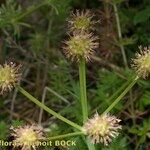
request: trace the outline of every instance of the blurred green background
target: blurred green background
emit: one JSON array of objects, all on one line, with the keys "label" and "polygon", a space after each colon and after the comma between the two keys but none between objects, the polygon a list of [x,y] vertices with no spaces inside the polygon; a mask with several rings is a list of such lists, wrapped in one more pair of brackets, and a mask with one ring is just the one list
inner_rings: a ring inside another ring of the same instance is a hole
[{"label": "blurred green background", "polygon": [[[130,68],[131,60],[134,56],[135,52],[139,51],[138,45],[146,46],[150,45],[150,0],[115,0],[118,11],[123,39],[118,41],[118,34],[115,15],[113,6],[106,2],[112,0],[34,0],[30,1],[18,0],[0,0],[0,60],[1,64],[7,61],[14,61],[23,64],[23,76],[21,85],[35,97],[41,100],[45,95],[45,104],[69,119],[81,124],[81,113],[79,101],[79,92],[78,67],[76,63],[73,63],[66,59],[62,48],[64,44],[62,43],[68,38],[67,31],[68,33],[67,21],[71,12],[77,9],[81,10],[90,9],[95,15],[95,19],[100,20],[96,27],[95,35],[98,34],[100,46],[96,51],[96,55],[91,62],[87,64],[87,80],[89,111],[91,115],[97,110],[100,114],[113,102],[107,100],[121,85],[127,81],[132,72]],[[150,80],[144,80],[140,79],[134,87],[115,108],[112,112],[122,119],[123,130],[120,135],[110,146],[105,148],[101,145],[96,145],[96,150],[150,150]],[[15,90],[11,94],[0,97],[0,139],[8,139],[9,135],[9,126],[25,123],[38,122],[42,119],[42,125],[50,131],[50,136],[71,132],[72,128],[44,112],[41,119],[39,116],[40,109],[30,102]],[[89,150],[81,137],[75,137],[78,143],[76,147],[69,147],[70,150]],[[120,49],[120,44],[124,47],[126,54],[129,68],[125,68]],[[49,147],[44,149],[61,150],[68,149],[64,147]],[[53,93],[57,92],[65,98],[60,99]],[[44,92],[46,90],[46,96]]]}]

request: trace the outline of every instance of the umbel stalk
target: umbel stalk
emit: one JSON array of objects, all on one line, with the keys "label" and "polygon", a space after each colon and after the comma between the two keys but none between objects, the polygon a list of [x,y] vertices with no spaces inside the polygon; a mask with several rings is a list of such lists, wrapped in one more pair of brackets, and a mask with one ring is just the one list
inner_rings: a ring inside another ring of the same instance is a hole
[{"label": "umbel stalk", "polygon": [[88,119],[88,115],[87,100],[86,85],[86,67],[85,58],[81,57],[79,63],[79,71],[80,85],[80,96],[82,111],[83,119],[83,123]]},{"label": "umbel stalk", "polygon": [[82,127],[75,123],[69,120],[57,113],[51,109],[49,108],[34,97],[31,95],[21,87],[19,86],[17,86],[18,91],[20,92],[30,100],[41,108],[46,111],[50,114],[52,114],[52,115],[66,123],[79,130],[82,131]]}]

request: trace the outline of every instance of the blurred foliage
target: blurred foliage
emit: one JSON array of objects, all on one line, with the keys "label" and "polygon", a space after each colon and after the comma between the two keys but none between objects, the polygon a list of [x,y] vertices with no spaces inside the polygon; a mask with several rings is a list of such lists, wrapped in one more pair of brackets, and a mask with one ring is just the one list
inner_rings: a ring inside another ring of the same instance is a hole
[{"label": "blurred foliage", "polygon": [[0,13],[0,28],[4,28],[9,26],[10,25],[14,26],[15,28],[18,24],[19,26],[19,21],[18,23],[16,18],[19,17],[20,13],[21,15],[21,7],[16,1],[12,0],[7,0],[6,3],[7,4],[1,4]]},{"label": "blurred foliage", "polygon": [[1,121],[0,124],[0,139],[2,140],[6,140],[7,136],[7,135],[9,132],[8,131],[7,124],[5,122]]},{"label": "blurred foliage", "polygon": [[[120,51],[118,45],[123,45],[127,54],[128,63],[130,64],[130,60],[138,50],[137,46],[142,45],[146,46],[150,45],[150,0],[138,0],[134,1],[130,0],[113,0],[117,5],[119,13],[123,38],[120,42],[117,37],[116,23],[114,15],[113,8],[111,4],[106,5],[107,0],[36,0],[32,1],[14,0],[8,0],[4,1],[0,1],[0,31],[1,35],[0,40],[0,59],[1,63],[11,59],[23,64],[23,79],[22,84],[30,93],[41,100],[45,86],[49,87],[69,101],[66,103],[50,92],[46,92],[45,104],[51,107],[69,119],[73,120],[80,124],[82,119],[80,106],[79,93],[78,73],[77,64],[70,63],[64,56],[62,51],[63,43],[67,37],[67,21],[71,10],[80,9],[92,9],[100,22],[97,26],[96,31],[99,34],[101,47],[96,52],[101,61],[96,60],[88,64],[87,70],[87,82],[88,92],[89,112],[91,115],[97,111],[101,113],[111,104],[114,99],[108,101],[112,94],[120,88],[128,79],[133,72],[129,69],[124,69]],[[150,80],[140,80],[137,84],[114,109],[112,113],[117,113],[122,120],[123,130],[121,134],[109,147],[105,148],[101,145],[96,145],[94,150],[131,150],[135,149],[150,150],[150,122],[149,118],[150,114]],[[12,102],[15,96],[15,92],[8,96],[0,97],[0,139],[7,139],[8,135],[8,128],[9,124],[17,126],[25,122],[29,123],[38,121],[39,113],[39,108],[36,107],[19,94],[17,94],[15,101]],[[67,133],[74,130],[67,125],[49,116],[44,112],[42,120],[42,125],[51,132],[48,133],[51,136]],[[78,146],[74,147],[69,147],[70,150],[86,150],[88,149],[84,139],[81,137],[74,137],[70,140],[76,140]],[[58,148],[50,147],[44,149],[58,149],[60,150],[68,148],[56,147]],[[13,104],[16,108],[11,108]]]}]

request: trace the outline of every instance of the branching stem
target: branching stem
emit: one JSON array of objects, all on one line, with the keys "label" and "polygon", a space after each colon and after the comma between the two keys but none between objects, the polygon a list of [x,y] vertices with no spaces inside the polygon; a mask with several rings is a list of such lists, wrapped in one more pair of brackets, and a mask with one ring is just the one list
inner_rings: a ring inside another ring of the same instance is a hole
[{"label": "branching stem", "polygon": [[133,80],[131,82],[120,95],[107,109],[103,112],[103,114],[106,113],[110,112],[112,109],[113,108],[114,108],[117,103],[124,97],[127,93],[135,84],[139,78],[137,75],[134,79],[133,77]]},{"label": "branching stem", "polygon": [[23,87],[17,86],[18,91],[20,92],[30,100],[38,106],[49,113],[50,114],[54,116],[64,122],[81,131],[82,131],[82,127],[75,123],[69,120],[57,113],[51,109],[49,108],[34,97],[22,88]]},{"label": "branching stem", "polygon": [[73,136],[83,135],[85,133],[81,132],[76,132],[72,133],[69,133],[61,135],[50,137],[45,140],[53,140],[67,138]]}]

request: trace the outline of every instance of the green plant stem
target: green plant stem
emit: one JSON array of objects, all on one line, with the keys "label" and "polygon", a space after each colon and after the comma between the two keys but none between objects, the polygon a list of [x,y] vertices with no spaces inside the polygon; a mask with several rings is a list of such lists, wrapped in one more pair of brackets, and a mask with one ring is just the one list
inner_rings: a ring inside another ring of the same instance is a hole
[{"label": "green plant stem", "polygon": [[[117,25],[118,35],[119,41],[122,41],[122,33],[121,29],[119,16],[117,6],[114,2],[113,6],[116,20]],[[120,46],[121,52],[122,54],[125,67],[128,68],[128,65],[125,51],[124,47],[121,43],[119,46]]]},{"label": "green plant stem", "polygon": [[[45,87],[42,95],[42,102],[44,105],[45,101],[45,100],[47,92],[48,90],[50,92],[59,98],[63,101],[69,104],[70,104],[64,97],[60,95],[56,92],[50,88],[49,87]],[[41,124],[43,112],[43,110],[41,107],[39,115],[39,119],[38,123]]]},{"label": "green plant stem", "polygon": [[66,99],[61,95],[57,93],[57,92],[53,90],[49,87],[46,87],[46,90],[50,92],[60,99],[64,102],[68,104],[70,104],[67,99]]},{"label": "green plant stem", "polygon": [[83,120],[83,124],[88,118],[88,110],[87,101],[86,86],[86,70],[85,65],[86,67],[85,63],[85,59],[83,58],[81,58],[79,64],[79,71],[80,85],[80,97],[82,110]]},{"label": "green plant stem", "polygon": [[81,132],[73,132],[75,133],[71,133],[60,135],[47,138],[46,140],[53,140],[67,138],[73,136],[83,135],[85,133]]},{"label": "green plant stem", "polygon": [[[111,97],[107,100],[108,102],[117,97],[118,94],[122,92],[120,91],[123,91],[127,85],[131,82],[132,79],[130,79],[122,85]],[[100,107],[101,105],[97,106],[92,112],[92,113],[96,113],[94,112],[97,111]]]},{"label": "green plant stem", "polygon": [[79,130],[82,131],[82,127],[75,123],[69,120],[57,113],[51,109],[49,108],[34,97],[22,88],[23,87],[17,86],[18,91],[20,92],[30,100],[41,108],[46,111],[50,114],[51,114],[62,121],[66,123]]},{"label": "green plant stem", "polygon": [[137,75],[135,78],[134,77],[132,81],[126,88],[114,102],[103,112],[103,114],[106,113],[110,112],[111,109],[114,108],[115,105],[125,96],[128,91],[132,88],[139,78]]}]

